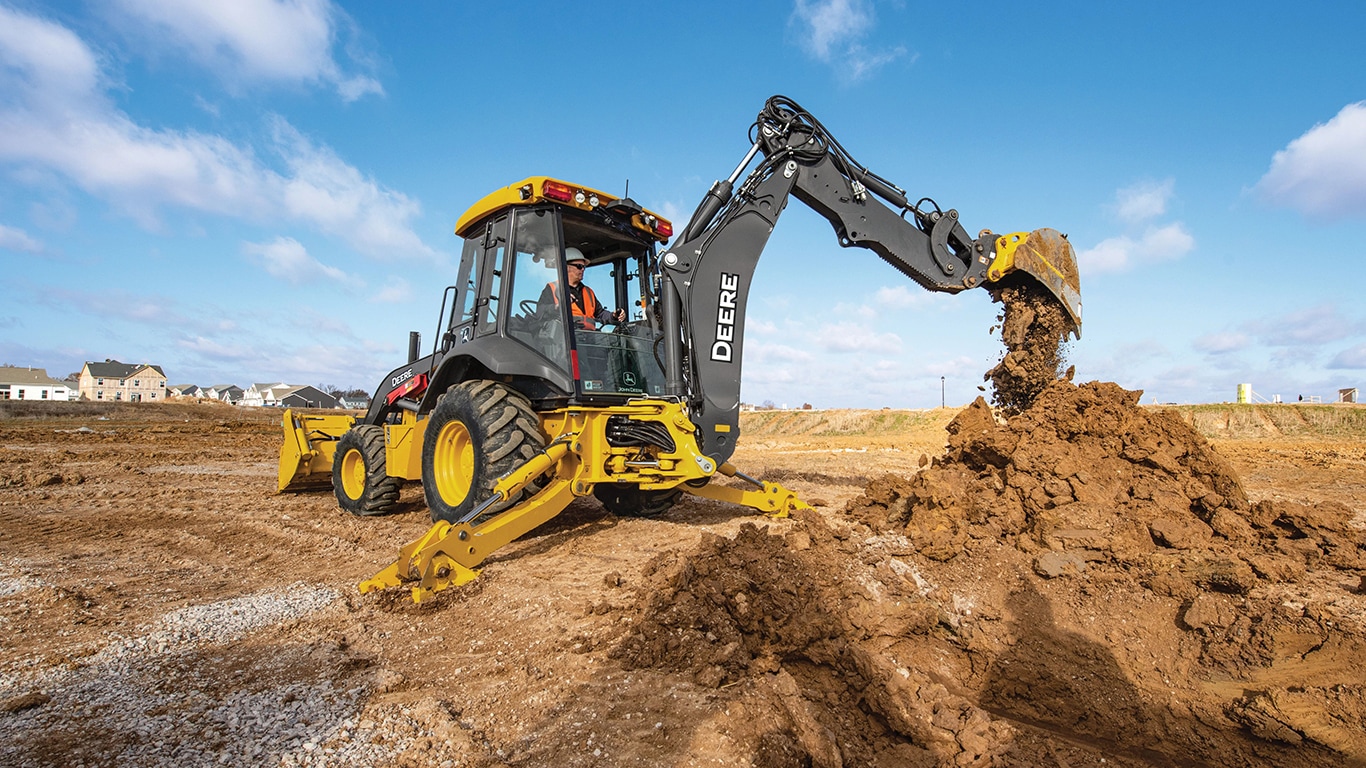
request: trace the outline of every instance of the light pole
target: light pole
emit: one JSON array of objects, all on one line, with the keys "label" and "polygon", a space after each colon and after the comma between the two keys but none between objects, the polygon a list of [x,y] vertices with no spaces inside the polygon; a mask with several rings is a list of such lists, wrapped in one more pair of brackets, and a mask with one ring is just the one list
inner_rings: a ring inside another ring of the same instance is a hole
[{"label": "light pole", "polygon": [[941,408],[946,407],[945,402],[945,376],[941,376]]}]

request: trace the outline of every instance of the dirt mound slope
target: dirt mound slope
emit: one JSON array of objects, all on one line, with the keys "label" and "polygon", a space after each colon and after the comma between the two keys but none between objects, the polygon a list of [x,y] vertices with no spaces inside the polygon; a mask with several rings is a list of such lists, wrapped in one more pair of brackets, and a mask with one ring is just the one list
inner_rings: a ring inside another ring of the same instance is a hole
[{"label": "dirt mound slope", "polygon": [[1137,407],[1139,395],[1112,384],[1057,381],[1044,388],[1031,408],[1001,424],[981,399],[953,420],[948,451],[916,475],[879,477],[838,515],[807,513],[770,530],[747,525],[733,538],[706,536],[695,551],[666,553],[646,572],[636,619],[613,654],[628,667],[688,674],[699,686],[731,689],[746,706],[756,765],[911,765],[1082,764],[1153,765],[1361,765],[1366,759],[1366,693],[1357,668],[1366,651],[1366,604],[1361,595],[1366,536],[1350,524],[1352,511],[1337,503],[1250,502],[1233,468],[1176,415]]}]

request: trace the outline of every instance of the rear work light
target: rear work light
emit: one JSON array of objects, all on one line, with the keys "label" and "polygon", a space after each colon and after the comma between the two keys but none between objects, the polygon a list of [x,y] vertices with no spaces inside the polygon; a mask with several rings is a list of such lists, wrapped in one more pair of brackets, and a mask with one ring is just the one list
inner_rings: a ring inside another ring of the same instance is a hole
[{"label": "rear work light", "polygon": [[671,237],[673,233],[673,229],[671,223],[647,212],[639,215],[632,221],[637,227],[648,231],[657,237],[667,239]]},{"label": "rear work light", "polygon": [[567,185],[553,181],[546,181],[543,185],[542,192],[543,196],[549,199],[567,203],[573,199],[574,195],[573,190]]}]

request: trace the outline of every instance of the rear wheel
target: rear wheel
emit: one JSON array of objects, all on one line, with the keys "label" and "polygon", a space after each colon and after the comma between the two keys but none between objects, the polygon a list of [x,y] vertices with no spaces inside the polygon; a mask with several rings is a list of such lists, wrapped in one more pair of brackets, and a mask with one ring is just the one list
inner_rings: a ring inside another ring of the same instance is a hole
[{"label": "rear wheel", "polygon": [[[443,395],[427,420],[422,457],[422,468],[424,491],[433,521],[456,522],[492,495],[493,486],[499,478],[520,466],[545,449],[545,439],[539,428],[539,419],[526,398],[519,393],[497,382],[477,380],[455,385]],[[499,512],[520,501],[520,496],[491,506],[487,513]]]},{"label": "rear wheel", "polygon": [[341,508],[351,514],[367,516],[391,512],[398,502],[401,480],[387,475],[384,430],[381,426],[367,424],[353,427],[340,438],[335,450],[332,472],[334,493]]},{"label": "rear wheel", "polygon": [[594,487],[593,494],[611,514],[620,517],[655,517],[666,513],[677,501],[681,494],[678,489],[658,490],[643,490],[633,485],[610,483],[602,483]]}]

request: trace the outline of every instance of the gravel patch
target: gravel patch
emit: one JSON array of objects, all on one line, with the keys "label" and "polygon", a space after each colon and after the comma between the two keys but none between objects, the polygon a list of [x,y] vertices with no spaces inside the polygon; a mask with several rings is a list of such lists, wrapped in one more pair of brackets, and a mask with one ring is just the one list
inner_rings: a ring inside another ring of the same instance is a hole
[{"label": "gravel patch", "polygon": [[42,580],[26,572],[15,563],[0,561],[0,598],[7,597],[29,590],[47,585]]},{"label": "gravel patch", "polygon": [[[268,629],[307,616],[335,602],[339,596],[335,589],[298,583],[292,587],[182,609],[166,614],[139,636],[117,638],[96,653],[70,666],[0,673],[0,709],[0,729],[7,735],[0,747],[0,764],[9,766],[94,765],[182,766],[193,765],[321,765],[330,755],[318,745],[354,731],[369,688],[348,670],[349,656],[340,648],[326,643],[273,645]],[[237,642],[256,632],[250,645]]]}]

